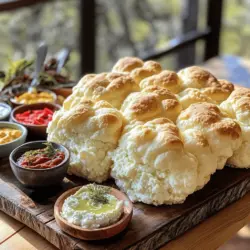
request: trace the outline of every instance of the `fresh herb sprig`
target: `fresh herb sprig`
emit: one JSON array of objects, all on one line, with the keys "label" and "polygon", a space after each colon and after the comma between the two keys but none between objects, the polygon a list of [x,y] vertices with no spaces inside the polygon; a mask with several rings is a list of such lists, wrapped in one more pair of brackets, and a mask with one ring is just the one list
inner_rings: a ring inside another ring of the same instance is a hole
[{"label": "fresh herb sprig", "polygon": [[45,142],[47,143],[43,143],[46,147],[42,149],[32,150],[28,151],[24,153],[24,157],[26,157],[28,159],[32,157],[37,155],[42,154],[50,158],[54,156],[55,155],[57,151],[53,146],[51,142]]},{"label": "fresh herb sprig", "polygon": [[106,195],[110,193],[111,188],[110,187],[102,186],[94,184],[90,184],[87,186],[87,190],[89,194],[91,201],[92,199],[93,204],[97,205],[101,204],[105,204],[109,203],[109,201]]}]

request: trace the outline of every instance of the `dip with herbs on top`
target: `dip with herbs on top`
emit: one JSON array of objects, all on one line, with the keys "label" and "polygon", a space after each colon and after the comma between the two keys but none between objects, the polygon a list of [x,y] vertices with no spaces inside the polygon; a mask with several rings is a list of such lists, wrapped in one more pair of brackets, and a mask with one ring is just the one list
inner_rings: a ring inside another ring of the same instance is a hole
[{"label": "dip with herbs on top", "polygon": [[100,185],[93,184],[89,184],[79,189],[75,194],[68,197],[64,202],[62,209],[61,216],[65,219],[70,223],[77,225],[83,228],[89,228],[93,229],[111,225],[118,221],[121,216],[123,212],[123,201],[119,200],[113,195],[110,192],[111,189],[109,187]]},{"label": "dip with herbs on top", "polygon": [[46,147],[41,149],[32,150],[25,152],[18,160],[18,165],[24,168],[37,169],[47,169],[52,168],[57,166],[64,160],[65,156],[64,152],[54,149],[53,145],[49,142],[45,143],[44,143]]}]

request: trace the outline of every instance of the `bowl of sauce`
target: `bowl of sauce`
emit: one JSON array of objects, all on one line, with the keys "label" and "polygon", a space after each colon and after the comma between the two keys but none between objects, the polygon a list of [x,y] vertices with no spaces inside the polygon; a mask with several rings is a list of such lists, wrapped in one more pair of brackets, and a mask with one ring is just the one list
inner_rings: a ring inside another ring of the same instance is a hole
[{"label": "bowl of sauce", "polygon": [[0,102],[0,121],[7,121],[10,115],[11,111],[11,107],[5,103]]},{"label": "bowl of sauce", "polygon": [[24,126],[17,124],[9,122],[0,122],[0,157],[5,157],[9,155],[13,149],[25,143],[27,135],[27,130]]},{"label": "bowl of sauce", "polygon": [[29,137],[34,137],[41,139],[46,139],[47,135],[46,131],[47,129],[48,124],[52,119],[54,112],[60,109],[60,106],[56,104],[50,103],[38,103],[36,104],[32,104],[19,106],[14,109],[11,113],[10,117],[13,122],[20,124],[24,126],[28,129],[29,133]]},{"label": "bowl of sauce", "polygon": [[93,184],[89,184],[84,186],[76,187],[67,191],[60,196],[57,200],[54,207],[54,213],[55,219],[59,227],[65,232],[74,237],[85,240],[100,240],[112,237],[121,232],[126,228],[131,220],[133,212],[133,204],[125,194],[118,190],[111,187]]},{"label": "bowl of sauce", "polygon": [[10,164],[13,172],[16,177],[20,183],[29,188],[40,188],[57,185],[61,183],[66,174],[69,163],[70,154],[67,148],[59,144],[51,142],[43,141],[32,141],[24,144],[13,150],[9,157]]},{"label": "bowl of sauce", "polygon": [[46,103],[55,103],[57,99],[57,95],[53,92],[49,90],[41,89],[36,90],[38,91],[27,92],[29,91],[19,93],[19,94],[10,99],[13,104],[14,105],[16,106],[26,104]]}]

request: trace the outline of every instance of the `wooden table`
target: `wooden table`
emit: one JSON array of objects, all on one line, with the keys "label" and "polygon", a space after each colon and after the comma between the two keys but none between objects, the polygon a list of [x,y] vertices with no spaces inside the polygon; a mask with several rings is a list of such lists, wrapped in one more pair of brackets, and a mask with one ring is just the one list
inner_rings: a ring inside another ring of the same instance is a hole
[{"label": "wooden table", "polygon": [[[172,241],[162,248],[162,250],[175,249],[181,250],[194,249],[216,249],[229,239],[243,227],[250,222],[250,192],[243,197],[243,198],[224,209],[180,237]],[[56,248],[40,236],[30,229],[14,219],[6,215],[2,212],[0,212],[0,250],[6,249],[7,250],[33,250],[37,249],[45,250],[56,249]],[[235,74],[238,76],[238,83],[250,87],[250,76],[248,79],[248,68],[250,68],[250,62],[240,59],[237,60],[237,64],[234,68],[231,61],[226,63],[221,59],[213,59],[206,64],[206,67],[212,71],[217,77],[229,79],[229,80],[233,81]],[[234,73],[230,72],[233,67]],[[240,75],[246,79],[239,78]]]}]

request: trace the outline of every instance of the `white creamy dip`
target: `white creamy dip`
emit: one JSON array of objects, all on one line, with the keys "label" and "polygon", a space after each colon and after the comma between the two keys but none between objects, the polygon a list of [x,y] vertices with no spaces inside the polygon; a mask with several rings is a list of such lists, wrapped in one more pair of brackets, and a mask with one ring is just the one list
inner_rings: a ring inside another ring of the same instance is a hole
[{"label": "white creamy dip", "polygon": [[101,202],[95,202],[95,201],[88,190],[88,187],[92,185],[93,186],[104,187],[100,185],[91,184],[84,186],[80,189],[73,195],[69,196],[64,202],[62,209],[61,216],[65,219],[70,223],[77,225],[83,228],[92,228],[90,229],[98,228],[110,225],[118,221],[121,216],[123,212],[123,201],[118,200],[115,196],[109,193],[103,195],[107,201],[103,203]]}]

